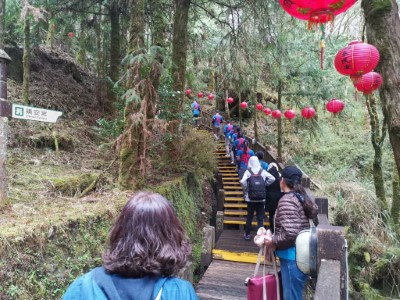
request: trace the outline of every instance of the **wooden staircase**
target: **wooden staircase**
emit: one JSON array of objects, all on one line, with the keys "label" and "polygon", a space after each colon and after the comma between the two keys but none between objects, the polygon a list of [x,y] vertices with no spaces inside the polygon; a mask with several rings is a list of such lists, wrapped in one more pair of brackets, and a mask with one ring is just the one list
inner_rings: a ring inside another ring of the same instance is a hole
[{"label": "wooden staircase", "polygon": [[[218,171],[222,176],[222,180],[224,192],[224,224],[237,225],[243,226],[246,222],[247,210],[247,205],[244,199],[243,188],[239,182],[239,178],[236,169],[236,165],[232,165],[230,156],[226,156],[226,153],[224,141],[222,139],[218,144],[215,154],[218,164]],[[264,221],[264,225],[269,226],[268,217],[268,212]],[[254,217],[252,224],[256,227],[257,223]]]}]

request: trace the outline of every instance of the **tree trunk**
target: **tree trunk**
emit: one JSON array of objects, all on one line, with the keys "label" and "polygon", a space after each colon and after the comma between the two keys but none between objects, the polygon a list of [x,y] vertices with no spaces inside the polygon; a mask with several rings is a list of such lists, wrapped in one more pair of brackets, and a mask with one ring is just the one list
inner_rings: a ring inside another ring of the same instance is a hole
[{"label": "tree trunk", "polygon": [[116,2],[117,1],[113,1],[110,7],[109,15],[110,17],[111,30],[111,34],[110,41],[111,39],[110,48],[110,63],[109,76],[114,84],[119,78],[120,54],[120,17],[119,8]]},{"label": "tree trunk", "polygon": [[239,125],[241,129],[242,127],[242,111],[241,107],[242,99],[241,89],[239,89],[239,102],[238,106],[239,114]]},{"label": "tree trunk", "polygon": [[[277,129],[277,146],[278,158],[279,162],[282,162],[282,120],[280,117],[277,121],[278,124]],[[282,103],[281,104],[282,96],[282,81],[279,81],[278,86],[278,94],[277,109],[281,111]]]},{"label": "tree trunk", "polygon": [[383,113],[387,123],[388,127],[389,138],[392,146],[398,173],[400,174],[400,103],[399,99],[400,91],[400,20],[398,6],[395,0],[362,0],[362,7],[364,10],[366,25],[366,33],[368,42],[376,46],[380,53],[380,63],[376,70],[383,76],[384,80],[380,91]]},{"label": "tree trunk", "polygon": [[173,107],[173,113],[177,113],[181,112],[184,96],[185,78],[186,74],[187,52],[188,37],[187,31],[189,11],[190,4],[190,0],[174,0],[175,5],[175,9],[173,30],[172,53],[172,67],[173,87],[174,91],[181,92],[180,96],[177,102]]},{"label": "tree trunk", "polygon": [[7,178],[7,134],[8,130],[7,126],[7,122],[5,122],[4,118],[0,116],[0,210],[7,206],[8,205],[7,194],[8,187]]},{"label": "tree trunk", "polygon": [[164,58],[162,48],[165,48],[166,29],[167,25],[164,17],[164,13],[163,9],[162,2],[158,0],[151,0],[150,4],[152,15],[152,38],[153,36],[152,42],[154,43],[152,44],[160,48],[155,49],[155,57],[156,61],[153,63],[152,68],[151,77],[154,89],[157,91],[159,86],[162,69],[162,65],[164,61]]},{"label": "tree trunk", "polygon": [[49,16],[48,29],[47,31],[46,44],[49,48],[54,49],[54,38],[56,26],[55,20],[53,19],[53,15],[50,11]]},{"label": "tree trunk", "polygon": [[81,21],[79,37],[79,50],[77,54],[77,61],[85,68],[87,67],[86,50],[86,29],[87,31],[86,21],[87,20],[83,19]]},{"label": "tree trunk", "polygon": [[386,134],[387,127],[385,121],[382,127],[382,132],[380,129],[378,112],[377,111],[376,97],[372,94],[373,95],[366,96],[366,103],[370,119],[371,133],[371,140],[374,150],[373,174],[376,196],[379,202],[380,207],[382,212],[388,209],[386,198],[385,188],[382,167],[382,150],[383,144]]},{"label": "tree trunk", "polygon": [[395,171],[393,175],[392,181],[393,185],[393,197],[391,211],[391,216],[395,224],[399,224],[400,208],[400,183],[399,176],[397,171]]},{"label": "tree trunk", "polygon": [[129,52],[137,53],[137,51],[143,51],[144,43],[144,32],[145,28],[144,15],[144,0],[129,0],[129,6],[131,9],[130,19],[129,34],[129,40],[128,42]]},{"label": "tree trunk", "polygon": [[5,29],[5,9],[6,1],[4,0],[0,0],[0,49],[4,49],[4,45]]},{"label": "tree trunk", "polygon": [[[140,122],[135,122],[134,114],[140,110],[141,105],[133,102],[127,104],[125,108],[125,131],[121,142],[120,153],[119,182],[120,186],[127,189],[131,189],[135,187],[141,179],[140,175],[143,161],[146,159],[143,154],[145,134],[142,126],[147,126],[147,117]],[[143,52],[144,44],[144,32],[145,28],[144,15],[144,0],[130,0],[129,5],[131,9],[129,31],[129,50],[132,55],[137,55]],[[132,71],[128,79],[127,86],[128,89],[134,89],[141,79],[140,68],[138,74],[134,72],[136,66],[130,65],[128,66]]]},{"label": "tree trunk", "polygon": [[30,103],[29,96],[29,92],[30,70],[30,23],[29,16],[25,16],[24,23],[24,41],[23,62],[23,98],[25,103],[29,105]]}]

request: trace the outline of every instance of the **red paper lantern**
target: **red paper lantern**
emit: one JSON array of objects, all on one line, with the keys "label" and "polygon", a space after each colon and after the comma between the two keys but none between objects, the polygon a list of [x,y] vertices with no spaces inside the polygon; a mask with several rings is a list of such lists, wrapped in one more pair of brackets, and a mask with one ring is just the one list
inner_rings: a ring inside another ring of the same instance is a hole
[{"label": "red paper lantern", "polygon": [[369,72],[361,77],[355,84],[355,86],[357,90],[362,92],[365,94],[370,94],[374,91],[378,89],[379,89],[383,82],[382,77],[379,73],[373,72]]},{"label": "red paper lantern", "polygon": [[345,105],[343,101],[333,98],[335,99],[330,100],[326,105],[326,109],[330,112],[334,114],[336,114],[340,112],[344,109]]},{"label": "red paper lantern", "polygon": [[269,115],[273,112],[272,111],[271,109],[267,107],[267,109],[266,107],[263,111],[265,115]]},{"label": "red paper lantern", "polygon": [[273,111],[272,110],[272,114],[271,112],[273,118],[276,119],[282,118],[281,117],[282,114],[280,110],[277,109]]},{"label": "red paper lantern", "polygon": [[248,103],[246,102],[242,102],[241,104],[240,102],[240,107],[243,109],[247,109],[248,105]]},{"label": "red paper lantern", "polygon": [[301,112],[301,115],[306,119],[310,119],[314,117],[316,113],[314,108],[308,106],[304,108],[303,108]]},{"label": "red paper lantern", "polygon": [[304,0],[279,0],[280,4],[286,12],[292,16],[302,20],[308,20],[308,28],[310,29],[324,23],[333,22],[335,16],[345,11],[351,7],[357,0],[320,0],[316,1]]},{"label": "red paper lantern", "polygon": [[208,99],[211,100],[213,100],[215,97],[212,93],[208,95]]},{"label": "red paper lantern", "polygon": [[185,91],[186,95],[190,95],[192,91],[190,90],[192,89],[188,89]]},{"label": "red paper lantern", "polygon": [[263,109],[263,105],[260,103],[259,102],[256,106],[256,108],[258,111],[262,111]]},{"label": "red paper lantern", "polygon": [[227,98],[227,100],[228,104],[232,104],[234,101],[235,100],[231,97]]},{"label": "red paper lantern", "polygon": [[294,110],[290,109],[288,111],[287,109],[284,113],[285,118],[289,119],[290,120],[294,119],[296,116],[296,112]]},{"label": "red paper lantern", "polygon": [[204,94],[200,92],[197,94],[198,98],[202,98],[204,95]]},{"label": "red paper lantern", "polygon": [[351,76],[353,81],[357,81],[358,78],[367,73],[375,69],[379,62],[380,58],[379,52],[376,47],[372,45],[358,41],[353,41],[346,47],[341,49],[337,54],[334,62],[336,70],[341,74],[347,76]]},{"label": "red paper lantern", "polygon": [[74,36],[74,32],[69,32],[68,35],[69,38],[74,38],[75,34]]}]

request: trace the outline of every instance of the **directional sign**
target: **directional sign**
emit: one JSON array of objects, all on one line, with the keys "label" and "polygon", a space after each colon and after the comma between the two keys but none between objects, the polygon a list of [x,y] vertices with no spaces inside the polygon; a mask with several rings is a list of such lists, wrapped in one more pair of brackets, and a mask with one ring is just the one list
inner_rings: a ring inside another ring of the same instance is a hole
[{"label": "directional sign", "polygon": [[55,123],[57,120],[62,114],[62,112],[60,111],[49,110],[45,109],[27,106],[16,104],[12,104],[12,118],[24,119],[31,120],[40,121],[44,122]]}]

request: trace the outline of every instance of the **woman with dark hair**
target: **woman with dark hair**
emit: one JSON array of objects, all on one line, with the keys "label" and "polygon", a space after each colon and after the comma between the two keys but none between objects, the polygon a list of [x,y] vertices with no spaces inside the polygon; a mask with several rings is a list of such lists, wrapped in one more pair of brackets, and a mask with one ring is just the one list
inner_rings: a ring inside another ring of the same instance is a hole
[{"label": "woman with dark hair", "polygon": [[109,234],[109,245],[103,256],[103,266],[92,270],[74,281],[63,296],[63,300],[104,300],[108,299],[117,300],[160,300],[164,299],[183,300],[198,300],[192,285],[188,282],[174,277],[186,264],[191,248],[186,239],[184,231],[169,201],[157,193],[149,192],[139,192],[129,200],[118,217]]},{"label": "woman with dark hair", "polygon": [[275,232],[271,239],[266,239],[265,244],[269,247],[276,248],[276,254],[280,260],[283,288],[283,299],[288,300],[301,300],[305,284],[309,277],[298,269],[295,259],[295,241],[299,232],[310,227],[309,219],[317,219],[318,208],[312,200],[307,195],[301,183],[302,173],[297,167],[291,166],[287,166],[282,172],[280,183],[281,190],[285,193],[279,201],[275,217]]}]

